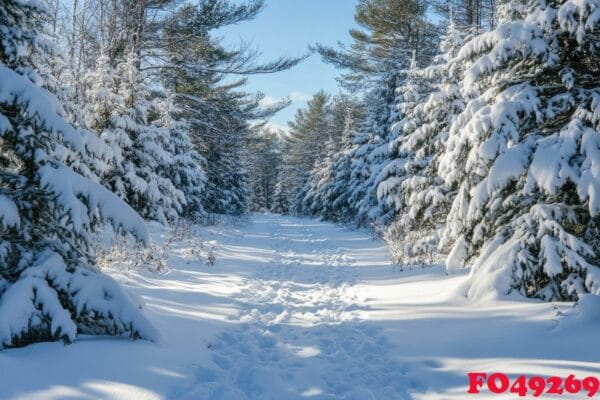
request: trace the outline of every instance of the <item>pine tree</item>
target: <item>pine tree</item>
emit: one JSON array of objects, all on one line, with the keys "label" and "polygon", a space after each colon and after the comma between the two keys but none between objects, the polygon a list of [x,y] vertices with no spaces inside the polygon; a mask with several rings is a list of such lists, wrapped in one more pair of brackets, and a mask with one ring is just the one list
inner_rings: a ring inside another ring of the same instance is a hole
[{"label": "pine tree", "polygon": [[275,187],[273,198],[273,203],[270,211],[279,214],[287,214],[290,210],[290,203],[288,199],[288,195],[285,191],[282,181],[278,181]]},{"label": "pine tree", "polygon": [[283,133],[272,131],[267,128],[256,133],[249,138],[249,142],[246,147],[248,154],[248,174],[250,178],[250,186],[252,193],[252,209],[255,211],[262,211],[272,209],[274,193],[281,164],[281,152],[279,135]]},{"label": "pine tree", "polygon": [[345,128],[342,134],[342,140],[340,144],[340,151],[334,156],[337,158],[333,165],[334,175],[326,195],[329,200],[329,208],[324,209],[323,217],[338,222],[349,222],[353,216],[353,211],[352,204],[348,201],[351,194],[347,183],[351,181],[352,173],[352,165],[355,153],[357,149],[355,140],[359,134],[357,130],[359,127],[364,117],[360,101],[346,111],[348,112],[344,124]]},{"label": "pine tree", "polygon": [[295,213],[304,214],[308,212],[305,208],[306,202],[306,197],[309,193],[312,182],[311,177],[317,163],[325,157],[326,153],[325,145],[330,136],[329,106],[330,98],[324,91],[319,91],[308,101],[306,109],[297,110],[294,121],[289,123],[291,129],[287,139],[288,141],[284,162],[287,168],[287,179],[291,181],[292,207]]},{"label": "pine tree", "polygon": [[359,145],[354,152],[351,166],[352,170],[348,187],[350,192],[348,200],[352,206],[353,220],[358,226],[367,226],[374,222],[379,225],[386,225],[393,216],[392,211],[385,202],[379,200],[377,196],[377,188],[382,170],[389,158],[390,127],[397,121],[398,113],[394,106],[395,92],[398,83],[395,74],[391,74],[388,78],[375,89],[369,92],[364,101],[367,105],[366,119],[359,128],[361,134],[356,137]]},{"label": "pine tree", "polygon": [[45,37],[46,9],[41,2],[2,0],[0,6],[0,143],[2,147],[0,169],[0,348],[20,346],[35,342],[54,340],[74,341],[77,334],[129,334],[134,337],[155,338],[156,333],[139,311],[140,306],[132,304],[115,282],[95,269],[91,234],[99,223],[110,222],[115,229],[133,232],[141,241],[149,241],[143,221],[129,207],[100,185],[81,175],[68,165],[67,155],[76,153],[85,154],[93,144],[65,121],[64,112],[56,97],[45,89],[44,79],[39,73],[39,65],[55,56],[53,45]]},{"label": "pine tree", "polygon": [[355,18],[361,28],[350,31],[353,41],[351,46],[335,49],[319,45],[315,48],[323,57],[325,61],[350,72],[342,77],[342,84],[349,89],[361,89],[366,93],[363,102],[366,110],[365,118],[355,138],[356,146],[351,153],[350,173],[347,201],[350,206],[347,218],[359,225],[367,225],[386,226],[393,220],[395,212],[385,201],[380,201],[377,196],[377,188],[383,176],[381,175],[391,156],[389,143],[395,139],[396,132],[390,130],[400,116],[396,107],[396,90],[402,86],[406,75],[401,72],[409,68],[412,53],[422,66],[428,63],[433,54],[436,29],[427,19],[427,3],[419,1],[400,2],[392,0],[362,0],[357,3]]},{"label": "pine tree", "polygon": [[495,0],[433,0],[428,2],[433,10],[465,29],[477,33],[479,33],[489,28],[493,28],[497,21],[497,8],[499,1]]},{"label": "pine tree", "polygon": [[[168,61],[162,73],[165,86],[175,94],[176,104],[182,111],[182,118],[189,121],[190,134],[196,149],[206,160],[206,179],[202,205],[207,213],[242,215],[249,210],[251,189],[247,170],[249,159],[242,145],[247,143],[253,132],[252,122],[258,125],[266,119],[289,104],[286,100],[264,107],[264,94],[253,95],[240,90],[246,82],[246,77],[235,80],[230,79],[231,75],[242,76],[265,73],[271,73],[287,69],[299,63],[303,58],[280,58],[268,63],[256,63],[257,53],[246,44],[234,49],[228,49],[211,32],[216,29],[252,19],[260,12],[264,4],[263,0],[253,0],[238,5],[222,0],[202,0],[194,4],[185,3],[171,16],[162,21],[157,31],[161,36],[155,40],[164,48]],[[181,36],[189,39],[182,41]]]},{"label": "pine tree", "polygon": [[176,219],[183,211],[186,201],[184,193],[175,186],[168,175],[172,172],[171,165],[175,155],[169,151],[170,143],[170,131],[161,130],[149,120],[153,105],[149,92],[138,69],[138,59],[134,52],[130,51],[125,59],[118,63],[116,68],[111,68],[109,59],[104,56],[99,58],[96,72],[91,75],[92,84],[88,106],[88,123],[110,147],[113,155],[112,166],[104,178],[107,186],[145,218],[155,220],[166,224]]},{"label": "pine tree", "polygon": [[412,69],[404,88],[400,89],[402,100],[399,105],[400,111],[405,118],[394,128],[401,132],[395,142],[390,143],[396,158],[390,162],[384,171],[385,179],[379,184],[378,195],[386,200],[397,212],[395,220],[386,231],[385,236],[396,262],[406,265],[420,265],[440,262],[440,254],[446,251],[440,245],[440,238],[452,198],[452,192],[438,175],[437,170],[439,159],[444,153],[449,126],[464,108],[464,103],[458,85],[462,78],[462,71],[459,64],[451,62],[463,43],[467,29],[461,30],[452,19],[440,44],[440,55],[435,58],[432,66],[424,69]]},{"label": "pine tree", "polygon": [[458,191],[449,216],[446,237],[454,245],[447,262],[450,270],[468,263],[473,266],[469,295],[474,298],[515,291],[524,295],[548,299],[573,299],[583,292],[598,292],[598,214],[600,207],[596,194],[598,189],[600,90],[593,77],[600,75],[597,64],[599,44],[597,36],[599,3],[595,1],[505,1],[498,13],[503,18],[497,28],[474,38],[463,46],[456,59],[468,65],[463,85],[464,92],[481,93],[469,102],[451,128],[447,151],[440,163],[440,172],[448,186],[456,186]]},{"label": "pine tree", "polygon": [[329,136],[324,144],[326,150],[323,160],[315,163],[310,179],[310,188],[303,201],[303,208],[308,214],[321,216],[330,220],[337,220],[345,217],[347,210],[343,209],[347,206],[341,198],[346,193],[345,186],[349,179],[350,173],[348,159],[345,152],[352,146],[352,141],[355,134],[353,130],[361,117],[358,102],[346,95],[339,95],[334,98],[329,110],[330,117],[329,128]]},{"label": "pine tree", "polygon": [[384,165],[376,179],[377,197],[382,200],[392,209],[394,214],[400,211],[407,206],[403,200],[403,188],[404,178],[412,176],[412,171],[407,171],[407,163],[414,155],[406,142],[414,140],[415,132],[424,125],[425,117],[423,106],[425,97],[430,90],[421,70],[417,65],[414,53],[413,58],[409,69],[405,72],[406,76],[401,86],[396,89],[396,99],[399,117],[397,122],[393,123],[389,129],[390,133],[388,137],[388,157],[383,161]]},{"label": "pine tree", "polygon": [[174,187],[182,192],[185,200],[180,215],[192,221],[200,221],[204,219],[206,213],[202,204],[207,179],[205,171],[206,161],[195,149],[190,133],[190,124],[182,119],[182,111],[176,104],[175,96],[171,93],[165,92],[160,100],[155,101],[156,112],[159,114],[157,134],[166,142],[169,156],[160,166],[160,175],[166,177],[172,182]]}]

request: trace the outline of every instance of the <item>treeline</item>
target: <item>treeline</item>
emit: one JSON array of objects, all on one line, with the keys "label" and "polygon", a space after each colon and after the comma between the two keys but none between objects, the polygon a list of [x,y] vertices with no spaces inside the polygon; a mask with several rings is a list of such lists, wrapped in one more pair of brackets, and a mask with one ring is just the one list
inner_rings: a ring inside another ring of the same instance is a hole
[{"label": "treeline", "polygon": [[398,264],[421,265],[444,262],[449,272],[472,266],[467,293],[471,299],[513,293],[550,300],[573,300],[585,292],[600,293],[599,193],[600,185],[600,35],[600,3],[596,0],[489,0],[420,1],[360,0],[355,11],[359,28],[350,32],[352,43],[346,47],[314,46],[324,59],[345,71],[339,80],[348,95],[332,98],[318,92],[290,125],[290,136],[285,139],[280,184],[289,211],[360,226],[372,226],[385,237]]},{"label": "treeline", "polygon": [[[245,43],[233,48],[226,48],[214,33],[219,28],[253,19],[264,7],[264,0],[253,0],[247,3],[212,0],[185,2],[173,0],[73,0],[69,2],[51,0],[49,20],[53,37],[64,50],[63,61],[51,66],[49,71],[61,86],[63,103],[73,104],[78,115],[70,116],[73,124],[92,131],[109,143],[115,156],[109,176],[103,176],[114,191],[145,218],[167,223],[181,216],[198,220],[208,213],[244,214],[248,209],[248,179],[245,169],[246,156],[242,146],[264,120],[287,105],[286,101],[264,106],[261,101],[265,95],[245,92],[243,88],[248,75],[281,71],[298,63],[301,59],[281,58],[269,63],[256,63],[257,52]],[[161,132],[147,133],[157,129]]]},{"label": "treeline", "polygon": [[286,100],[266,107],[262,105],[263,95],[248,93],[243,89],[247,75],[280,71],[299,63],[300,58],[282,58],[266,63],[257,63],[257,52],[245,44],[228,49],[214,33],[218,28],[253,19],[265,6],[262,0],[235,3],[223,0],[0,0],[0,348],[50,340],[74,341],[77,334],[128,334],[134,337],[156,338],[156,333],[140,312],[141,305],[133,304],[114,281],[96,271],[94,233],[105,224],[111,224],[116,232],[129,232],[142,242],[149,242],[144,219],[167,223],[183,218],[202,223],[210,213],[242,214],[248,211],[249,187],[245,143],[264,120],[287,104]]}]

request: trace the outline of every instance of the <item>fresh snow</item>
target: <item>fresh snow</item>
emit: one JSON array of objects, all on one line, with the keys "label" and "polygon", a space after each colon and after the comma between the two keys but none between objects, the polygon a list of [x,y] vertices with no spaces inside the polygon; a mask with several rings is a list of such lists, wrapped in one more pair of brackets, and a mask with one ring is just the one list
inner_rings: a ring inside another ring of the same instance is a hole
[{"label": "fresh snow", "polygon": [[[64,111],[57,98],[46,90],[32,84],[29,79],[1,64],[0,65],[0,104],[16,104],[26,110],[26,117],[31,118],[37,125],[42,127],[48,131],[55,133],[60,132],[61,138],[76,150],[82,151],[84,144],[80,134],[61,117]],[[0,136],[4,136],[9,131],[14,128],[8,119],[4,115],[0,115]]]},{"label": "fresh snow", "polygon": [[[40,168],[39,172],[41,185],[57,196],[57,201],[68,213],[74,230],[79,233],[84,228],[89,228],[90,223],[89,218],[90,211],[93,215],[99,215],[105,220],[110,221],[113,227],[119,231],[130,232],[139,240],[145,243],[149,243],[149,237],[144,221],[131,207],[124,203],[113,193],[99,184],[81,176],[68,167],[64,166],[54,167],[46,165]],[[86,198],[87,204],[80,201],[78,197]]]},{"label": "fresh snow", "polygon": [[[467,399],[467,372],[476,371],[534,375],[597,375],[600,370],[600,348],[590,345],[598,338],[598,296],[583,296],[580,306],[507,298],[474,303],[464,298],[467,272],[447,276],[442,266],[403,270],[391,264],[383,242],[371,239],[368,234],[313,220],[258,213],[245,225],[195,229],[202,240],[214,240],[216,263],[211,267],[194,257],[196,241],[182,240],[170,244],[167,274],[112,268],[108,272],[124,285],[129,295],[146,303],[146,315],[162,336],[158,342],[138,341],[117,337],[80,336],[75,344],[45,343],[0,352],[1,399],[284,399]],[[168,240],[169,231],[156,223],[150,227],[153,239],[160,247]],[[477,399],[514,398],[488,394],[484,389]]]}]

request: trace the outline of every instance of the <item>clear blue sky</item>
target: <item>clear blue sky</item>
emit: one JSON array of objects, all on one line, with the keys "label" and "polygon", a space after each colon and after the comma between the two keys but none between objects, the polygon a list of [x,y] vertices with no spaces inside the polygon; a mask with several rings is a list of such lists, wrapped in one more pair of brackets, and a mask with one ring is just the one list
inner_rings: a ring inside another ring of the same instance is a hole
[{"label": "clear blue sky", "polygon": [[[267,61],[282,56],[297,56],[307,53],[309,44],[320,43],[334,46],[338,41],[349,42],[348,30],[356,26],[354,20],[354,10],[356,2],[352,0],[267,0],[266,9],[254,20],[223,29],[216,33],[228,43],[238,44],[242,40],[252,42],[254,47],[262,52],[261,60]],[[335,78],[341,73],[330,65],[323,63],[319,55],[313,55],[295,68],[281,73],[255,76],[251,77],[247,89],[251,91],[261,91],[271,98],[277,99],[288,96],[292,101],[292,105],[277,114],[270,122],[277,127],[284,127],[292,119],[297,108],[302,107],[310,96],[322,89],[334,94],[339,91]]]}]

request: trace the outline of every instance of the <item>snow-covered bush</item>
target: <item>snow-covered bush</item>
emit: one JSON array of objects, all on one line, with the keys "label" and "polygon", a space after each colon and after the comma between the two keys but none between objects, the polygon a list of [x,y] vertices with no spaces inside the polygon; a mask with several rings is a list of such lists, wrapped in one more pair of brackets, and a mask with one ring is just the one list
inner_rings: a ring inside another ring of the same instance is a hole
[{"label": "snow-covered bush", "polygon": [[[98,266],[103,270],[143,272],[162,274],[169,272],[169,261],[171,257],[182,257],[188,265],[202,263],[212,267],[216,261],[215,252],[217,248],[217,242],[203,240],[197,225],[185,219],[179,219],[173,224],[165,226],[155,222],[149,222],[150,229],[155,232],[155,239],[146,245],[142,245],[130,235],[117,235],[108,225],[98,232],[96,239],[98,246]],[[176,252],[172,249],[181,249]]]},{"label": "snow-covered bush", "polygon": [[151,242],[146,245],[141,244],[131,236],[123,235],[113,234],[108,242],[101,245],[97,251],[97,263],[100,269],[108,271],[112,269],[118,270],[137,271],[143,270],[162,274],[168,271],[167,257],[168,249],[164,245]]}]

